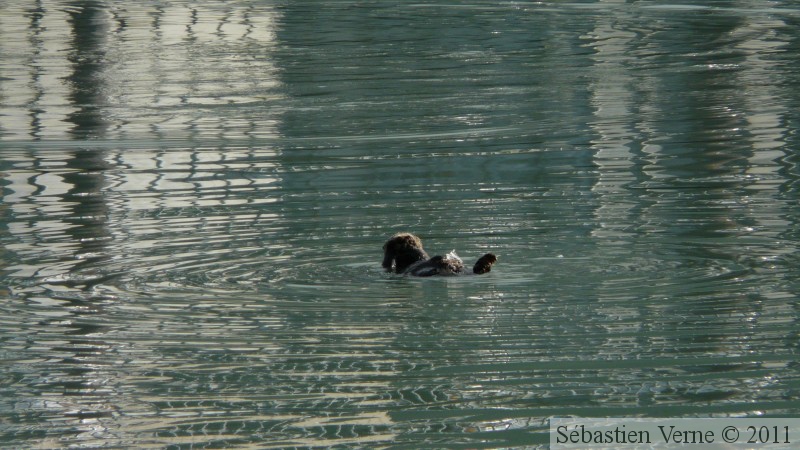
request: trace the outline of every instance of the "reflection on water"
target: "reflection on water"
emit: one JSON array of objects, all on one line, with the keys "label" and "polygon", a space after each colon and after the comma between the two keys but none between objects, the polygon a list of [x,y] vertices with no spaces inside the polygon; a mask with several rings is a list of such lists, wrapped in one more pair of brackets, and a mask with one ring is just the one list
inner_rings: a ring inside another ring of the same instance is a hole
[{"label": "reflection on water", "polygon": [[[536,446],[545,442],[548,416],[798,416],[797,197],[799,9],[779,1],[758,9],[745,2],[717,1],[704,5],[603,1],[578,4],[512,3],[433,4],[268,2],[206,2],[135,5],[111,1],[11,2],[0,7],[0,176],[1,185],[0,418],[0,444],[11,447],[115,447],[466,446]],[[434,254],[456,250],[468,260],[493,250],[501,260],[487,276],[416,280],[384,274],[379,265],[383,240],[400,229],[419,233]]]},{"label": "reflection on water", "polygon": [[217,137],[267,137],[273,135],[277,110],[272,103],[281,97],[272,55],[275,44],[275,9],[269,6],[226,6],[215,2],[193,5],[178,2],[157,6],[118,4],[101,1],[60,2],[61,6],[15,2],[5,7],[0,19],[6,38],[1,48],[4,54],[2,89],[4,101],[0,106],[4,119],[0,129],[6,139],[109,138],[134,141],[145,139],[156,142]]}]

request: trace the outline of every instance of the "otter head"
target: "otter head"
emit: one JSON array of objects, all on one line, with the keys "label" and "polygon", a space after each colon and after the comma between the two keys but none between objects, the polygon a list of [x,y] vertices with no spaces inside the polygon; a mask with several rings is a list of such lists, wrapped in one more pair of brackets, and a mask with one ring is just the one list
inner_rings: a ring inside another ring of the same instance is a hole
[{"label": "otter head", "polygon": [[409,266],[419,261],[428,259],[428,256],[423,249],[420,239],[415,235],[408,233],[397,233],[388,240],[383,246],[384,254],[382,265],[387,271],[392,271],[393,265],[395,272],[400,273],[404,272]]}]

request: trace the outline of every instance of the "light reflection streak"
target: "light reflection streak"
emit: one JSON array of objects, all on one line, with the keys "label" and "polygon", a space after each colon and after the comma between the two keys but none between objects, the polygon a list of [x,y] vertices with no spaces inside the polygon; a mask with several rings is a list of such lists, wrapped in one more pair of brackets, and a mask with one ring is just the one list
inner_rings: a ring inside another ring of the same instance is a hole
[{"label": "light reflection streak", "polygon": [[[135,215],[155,210],[175,210],[250,203],[235,198],[238,192],[253,190],[263,183],[274,184],[278,179],[262,177],[239,178],[230,175],[254,169],[252,161],[255,150],[230,151],[225,145],[215,154],[201,150],[191,153],[138,150],[134,152],[78,148],[74,151],[4,151],[4,158],[15,161],[5,176],[6,203],[15,219],[8,228],[18,243],[9,246],[16,258],[4,269],[19,280],[38,280],[35,288],[28,281],[11,287],[10,295],[24,300],[37,311],[29,319],[42,321],[46,328],[31,324],[28,340],[20,352],[52,356],[41,362],[49,373],[39,383],[52,400],[18,405],[22,409],[40,414],[50,425],[64,430],[74,441],[86,445],[124,439],[118,432],[120,408],[133,415],[139,402],[128,398],[118,384],[125,381],[108,361],[116,361],[118,329],[89,327],[88,323],[107,320],[117,298],[110,277],[95,273],[100,269],[112,273],[130,266],[119,259],[141,252],[143,241],[131,240],[130,232],[148,222]],[[276,97],[267,92],[278,85],[268,61],[237,60],[235,45],[258,45],[266,55],[274,38],[274,13],[233,8],[225,14],[177,5],[152,11],[138,8],[108,10],[92,2],[78,2],[70,9],[46,8],[39,3],[28,13],[29,23],[9,19],[15,14],[0,14],[3,32],[29,36],[27,40],[1,40],[6,63],[29,68],[28,74],[3,79],[2,130],[2,140],[75,138],[132,139],[155,134],[155,140],[170,132],[170,138],[212,136],[223,141],[243,133],[263,138],[274,135],[275,119],[260,112],[247,119],[215,120],[195,106],[249,102],[259,108]],[[200,79],[210,63],[229,67],[213,80]],[[168,43],[143,48],[139,43],[151,41],[154,30]],[[155,115],[165,115],[171,119],[152,128],[148,125]],[[179,27],[159,28],[160,16]],[[217,99],[214,93],[222,88],[235,94]],[[165,226],[165,220],[155,220],[151,229],[156,232]],[[53,37],[58,34],[72,36],[72,43]],[[64,360],[51,360],[56,347]],[[45,447],[57,442],[46,438],[38,444]],[[26,109],[31,123],[12,119],[26,117]],[[182,19],[179,10],[191,11]],[[59,339],[63,332],[72,337]],[[97,262],[110,261],[105,267]]]},{"label": "light reflection streak", "polygon": [[[268,6],[232,7],[175,3],[154,8],[141,5],[107,9],[91,2],[77,2],[75,8],[51,8],[38,2],[34,7],[16,11],[13,4],[0,18],[4,33],[28,37],[22,40],[4,39],[0,46],[4,54],[4,64],[28,68],[27,73],[6,77],[0,85],[4,100],[1,104],[3,140],[46,139],[65,139],[81,128],[74,122],[90,112],[95,123],[105,122],[104,137],[111,139],[180,139],[206,137],[222,138],[247,136],[262,139],[276,135],[275,103],[281,99],[277,72],[269,56],[276,46],[276,24],[279,14]],[[77,61],[84,70],[93,69],[95,98],[79,100],[70,97],[87,86],[84,81],[73,81],[62,76]],[[57,36],[71,35],[70,24],[93,13],[86,24],[76,23],[82,28],[80,40],[92,34],[100,47],[87,52]],[[214,114],[213,107],[249,104],[238,118]],[[207,69],[212,66],[223,68],[211,78]],[[20,16],[27,17],[30,21],[15,20]]]}]

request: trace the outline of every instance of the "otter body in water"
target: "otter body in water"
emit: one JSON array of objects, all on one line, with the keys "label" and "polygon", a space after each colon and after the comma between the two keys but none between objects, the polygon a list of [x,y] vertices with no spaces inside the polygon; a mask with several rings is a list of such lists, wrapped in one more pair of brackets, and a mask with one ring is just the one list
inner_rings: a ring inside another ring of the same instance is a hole
[{"label": "otter body in water", "polygon": [[[382,265],[387,271],[414,276],[455,275],[471,273],[465,269],[463,262],[454,251],[442,256],[429,257],[424,250],[420,239],[415,235],[408,233],[397,233],[383,245],[384,257]],[[492,266],[497,260],[496,256],[490,252],[480,257],[474,265],[471,274],[482,274],[490,272]]]}]

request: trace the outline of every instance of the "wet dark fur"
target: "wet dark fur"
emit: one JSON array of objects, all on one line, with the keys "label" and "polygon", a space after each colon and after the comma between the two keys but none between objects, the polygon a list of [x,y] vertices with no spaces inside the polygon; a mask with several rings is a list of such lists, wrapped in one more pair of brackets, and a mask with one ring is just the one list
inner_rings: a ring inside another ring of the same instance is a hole
[{"label": "wet dark fur", "polygon": [[[382,265],[387,271],[416,276],[455,275],[467,273],[463,263],[458,259],[440,256],[429,257],[423,248],[421,241],[417,236],[409,233],[397,233],[388,240],[383,246],[384,254]],[[491,266],[498,261],[493,253],[487,253],[477,260],[471,272],[475,274],[483,274],[491,271]]]}]

